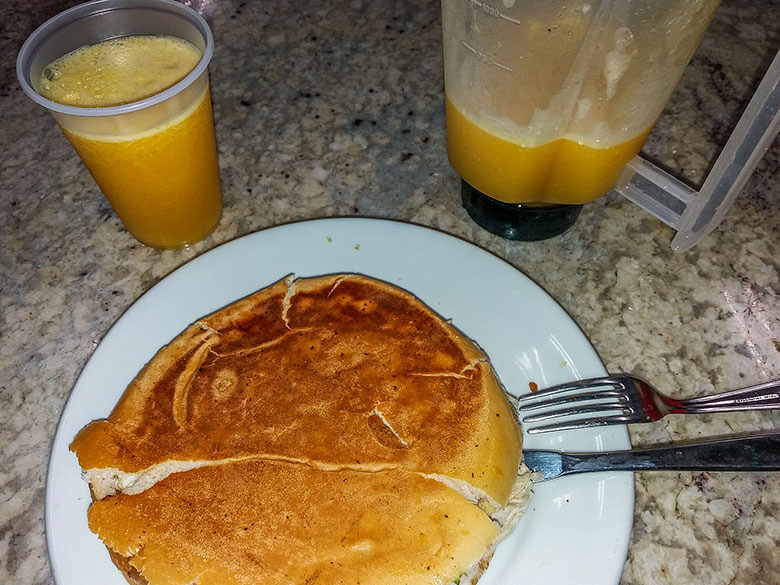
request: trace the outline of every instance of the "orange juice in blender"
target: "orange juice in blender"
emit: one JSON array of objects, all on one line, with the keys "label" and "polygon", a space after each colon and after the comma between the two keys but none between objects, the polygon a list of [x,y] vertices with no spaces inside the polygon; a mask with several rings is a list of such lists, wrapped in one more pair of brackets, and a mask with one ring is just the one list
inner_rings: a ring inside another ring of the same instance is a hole
[{"label": "orange juice in blender", "polygon": [[442,0],[448,158],[462,180],[463,206],[480,226],[510,239],[537,240],[560,234],[574,224],[582,206],[614,188],[624,166],[639,152],[718,5],[717,0],[637,0],[633,2],[504,1]]},{"label": "orange juice in blender", "polygon": [[[65,17],[76,31],[85,16],[97,16],[91,13],[78,14],[78,10],[93,5],[101,18],[110,13],[128,33],[72,48],[82,36],[74,33],[65,53],[50,46],[52,37],[60,44],[62,35],[43,35],[43,40],[30,37],[40,45],[28,52],[58,55],[56,59],[28,58],[30,72],[19,75],[24,88],[26,82],[36,90],[32,97],[50,109],[67,137],[128,230],[142,243],[156,248],[179,248],[203,239],[216,227],[221,215],[221,191],[208,79],[206,68],[214,47],[209,30],[202,18],[188,8],[166,0],[146,0],[133,4],[117,2],[120,10],[104,11],[105,0],[78,6],[52,19]],[[177,32],[177,36],[164,34],[166,26]],[[106,28],[117,29],[117,21],[107,23]]]},{"label": "orange juice in blender", "polygon": [[490,132],[469,119],[447,99],[446,104],[446,118],[448,142],[448,157],[463,179],[478,190],[506,203],[584,204],[608,192],[615,184],[625,164],[639,152],[650,130],[643,131],[637,136],[615,145],[589,145],[573,138],[561,138],[539,145],[518,143]]}]

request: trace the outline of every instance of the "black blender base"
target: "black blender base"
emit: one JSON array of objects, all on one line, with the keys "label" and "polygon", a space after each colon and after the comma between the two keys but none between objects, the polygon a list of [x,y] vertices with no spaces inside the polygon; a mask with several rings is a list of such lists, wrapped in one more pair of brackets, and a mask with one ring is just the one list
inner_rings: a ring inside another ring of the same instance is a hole
[{"label": "black blender base", "polygon": [[508,204],[492,198],[477,190],[465,181],[462,181],[461,193],[464,207],[472,219],[483,228],[506,239],[525,241],[537,241],[550,238],[562,234],[574,224],[582,209],[582,205],[549,205],[531,206],[520,204]]}]

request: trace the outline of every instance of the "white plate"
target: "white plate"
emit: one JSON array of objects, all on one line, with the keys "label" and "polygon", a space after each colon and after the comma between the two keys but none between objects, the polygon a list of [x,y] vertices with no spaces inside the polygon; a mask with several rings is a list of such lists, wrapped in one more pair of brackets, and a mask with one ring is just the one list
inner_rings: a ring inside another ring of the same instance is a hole
[{"label": "white plate", "polygon": [[[514,394],[527,393],[530,380],[542,387],[574,378],[604,374],[603,366],[586,338],[564,311],[532,281],[504,261],[468,243],[433,230],[391,221],[363,219],[328,219],[285,225],[249,235],[210,251],[178,269],[143,295],[114,325],[93,354],[74,387],[59,424],[51,455],[46,493],[46,529],[52,569],[58,585],[127,585],[110,561],[106,549],[87,527],[86,512],[91,500],[76,459],[67,448],[75,434],[90,421],[107,416],[129,382],[158,349],[196,319],[291,273],[304,277],[339,272],[359,272],[407,288],[484,348],[506,388]],[[572,476],[537,485],[528,509],[514,532],[501,544],[479,585],[494,585],[522,582],[548,585],[617,584],[626,557],[633,514],[633,474],[622,472]],[[594,450],[630,447],[625,427],[525,436],[525,447]]]}]

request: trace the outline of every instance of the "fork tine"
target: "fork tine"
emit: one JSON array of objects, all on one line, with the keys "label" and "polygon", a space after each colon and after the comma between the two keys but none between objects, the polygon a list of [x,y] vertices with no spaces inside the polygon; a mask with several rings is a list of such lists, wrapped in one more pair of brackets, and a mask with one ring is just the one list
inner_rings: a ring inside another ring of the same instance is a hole
[{"label": "fork tine", "polygon": [[556,406],[563,404],[580,402],[610,398],[615,398],[619,399],[625,395],[621,392],[616,390],[610,390],[587,392],[579,394],[571,394],[561,395],[548,399],[543,399],[537,402],[521,405],[520,410],[525,411]]},{"label": "fork tine", "polygon": [[631,423],[631,417],[624,415],[617,415],[613,416],[608,416],[564,422],[556,423],[525,429],[528,434],[535,434],[549,432],[572,430],[610,425],[620,423]]},{"label": "fork tine", "polygon": [[548,411],[523,417],[521,418],[521,422],[526,423],[533,423],[558,417],[582,414],[587,414],[600,413],[612,410],[619,410],[625,415],[631,414],[632,410],[626,407],[625,402],[614,403],[616,402],[604,402],[596,404],[576,405],[571,407]]},{"label": "fork tine", "polygon": [[584,390],[597,387],[610,386],[614,388],[622,387],[622,383],[620,377],[610,376],[591,378],[552,386],[542,389],[536,392],[524,395],[517,398],[518,404],[529,402],[575,390]]}]

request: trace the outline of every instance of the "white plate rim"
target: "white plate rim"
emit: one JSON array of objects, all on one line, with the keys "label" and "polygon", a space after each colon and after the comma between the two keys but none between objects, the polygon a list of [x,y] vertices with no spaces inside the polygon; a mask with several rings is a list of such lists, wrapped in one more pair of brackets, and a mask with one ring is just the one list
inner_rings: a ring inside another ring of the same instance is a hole
[{"label": "white plate rim", "polygon": [[[57,585],[125,585],[124,579],[113,566],[104,547],[85,525],[89,494],[74,455],[67,448],[76,431],[92,419],[106,416],[136,372],[159,348],[193,320],[293,272],[302,277],[339,272],[360,272],[407,288],[485,348],[506,389],[513,393],[531,376],[540,386],[605,373],[597,354],[574,321],[543,289],[512,265],[472,243],[428,227],[393,220],[362,218],[336,218],[296,222],[269,228],[220,245],[179,267],[138,298],[109,330],[84,367],[66,403],[56,431],[49,462],[45,498],[46,538],[53,576]],[[592,585],[619,583],[627,553],[633,519],[634,490],[632,473],[618,472],[573,476],[536,485],[530,505],[513,533],[498,546],[496,553],[479,585],[496,585],[514,577],[541,581],[549,585],[581,585],[584,574]],[[621,449],[631,447],[625,426],[524,436],[524,447],[588,450]],[[501,308],[512,307],[532,321],[538,312],[552,321],[543,348],[532,345],[521,356],[501,345],[514,340],[515,335],[487,331],[489,324],[516,325],[513,314],[497,317]],[[131,337],[140,320],[158,326],[159,310],[164,309],[162,329],[155,332],[156,343]],[[230,262],[257,271],[235,276],[239,281],[223,282],[213,276],[222,270],[235,271]],[[176,295],[196,283],[201,286],[193,304],[177,302]],[[110,377],[107,391],[96,394],[96,379]],[[552,355],[565,357],[557,370],[548,363]],[[510,289],[488,290],[485,285],[512,283]],[[113,364],[120,342],[125,363]],[[533,312],[509,301],[531,301]],[[475,290],[484,301],[473,305],[468,302]]]}]

